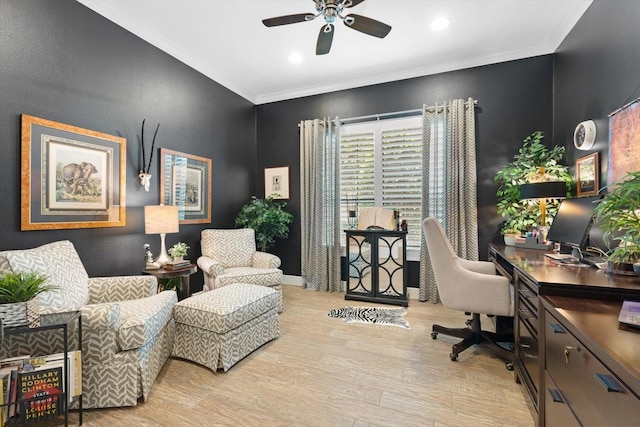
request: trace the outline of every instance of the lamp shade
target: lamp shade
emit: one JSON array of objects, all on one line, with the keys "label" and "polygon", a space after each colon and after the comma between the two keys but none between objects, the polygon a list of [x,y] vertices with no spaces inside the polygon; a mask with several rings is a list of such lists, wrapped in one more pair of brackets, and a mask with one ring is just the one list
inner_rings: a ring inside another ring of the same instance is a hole
[{"label": "lamp shade", "polygon": [[561,181],[553,181],[551,182],[547,182],[529,183],[520,185],[520,191],[521,199],[537,199],[558,198],[562,198],[566,197],[567,190],[566,183]]},{"label": "lamp shade", "polygon": [[179,221],[178,206],[171,206],[160,205],[156,206],[144,206],[145,222],[145,234],[154,234],[177,233],[179,230]]}]

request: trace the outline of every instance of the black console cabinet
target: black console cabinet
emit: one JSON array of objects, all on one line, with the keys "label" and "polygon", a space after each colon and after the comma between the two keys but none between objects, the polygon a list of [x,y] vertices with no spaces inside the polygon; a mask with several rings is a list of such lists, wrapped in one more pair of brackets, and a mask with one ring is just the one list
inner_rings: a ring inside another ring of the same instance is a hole
[{"label": "black console cabinet", "polygon": [[407,291],[408,273],[406,257],[406,231],[378,230],[345,230],[346,235],[347,261],[348,267],[346,300],[354,300],[408,306]]}]

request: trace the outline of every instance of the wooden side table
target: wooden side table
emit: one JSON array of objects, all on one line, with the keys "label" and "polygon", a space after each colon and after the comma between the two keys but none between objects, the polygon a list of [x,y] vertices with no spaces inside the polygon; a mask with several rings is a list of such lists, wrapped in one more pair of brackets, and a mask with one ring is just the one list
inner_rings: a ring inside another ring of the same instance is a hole
[{"label": "wooden side table", "polygon": [[168,269],[164,268],[154,269],[146,269],[141,272],[144,274],[152,275],[159,279],[167,279],[179,277],[181,278],[182,288],[180,292],[178,292],[178,300],[182,300],[191,297],[190,282],[190,276],[198,271],[197,266],[198,265],[192,264],[188,266],[180,269]]}]

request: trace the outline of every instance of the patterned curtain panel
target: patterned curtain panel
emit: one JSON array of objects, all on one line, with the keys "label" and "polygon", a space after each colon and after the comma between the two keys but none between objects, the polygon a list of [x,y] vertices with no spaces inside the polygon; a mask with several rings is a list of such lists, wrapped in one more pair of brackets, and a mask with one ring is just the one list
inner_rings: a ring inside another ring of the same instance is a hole
[{"label": "patterned curtain panel", "polygon": [[[467,101],[460,99],[451,101],[442,105],[424,106],[423,119],[423,195],[422,214],[423,218],[433,216],[440,220],[455,251],[463,259],[478,260],[477,199],[477,187],[475,139],[475,101],[470,97]],[[440,301],[423,233],[421,249],[419,300],[436,302]]]},{"label": "patterned curtain panel", "polygon": [[340,291],[341,266],[340,249],[340,237],[341,233],[339,203],[339,121],[337,120],[323,119],[308,120],[300,122],[301,234],[301,272],[307,288],[326,291]]}]

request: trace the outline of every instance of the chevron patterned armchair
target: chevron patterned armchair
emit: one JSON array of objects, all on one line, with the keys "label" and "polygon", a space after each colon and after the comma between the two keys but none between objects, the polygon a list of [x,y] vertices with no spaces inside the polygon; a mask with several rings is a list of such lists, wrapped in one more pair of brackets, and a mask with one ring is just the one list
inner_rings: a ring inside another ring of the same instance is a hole
[{"label": "chevron patterned armchair", "polygon": [[278,313],[283,311],[281,280],[284,273],[278,268],[281,264],[280,258],[274,255],[256,250],[255,231],[249,228],[244,229],[206,229],[201,232],[201,247],[202,255],[196,262],[203,272],[204,278],[204,290],[208,291],[234,283],[244,283],[268,286],[279,292]]},{"label": "chevron patterned armchair", "polygon": [[[66,240],[51,243],[32,249],[0,252],[0,274],[5,272],[34,271],[47,275],[49,283],[58,289],[39,294],[40,311],[42,315],[72,310],[80,310],[82,321],[82,342],[83,408],[94,408],[135,406],[139,398],[147,399],[156,377],[171,353],[174,339],[175,325],[172,315],[173,307],[177,302],[176,291],[164,291],[157,294],[157,279],[153,276],[132,276],[89,278],[87,273],[72,243]],[[62,334],[58,331],[44,331],[36,333],[7,337],[2,344],[0,357],[49,354],[63,351]],[[70,350],[77,348],[77,325],[69,331]]]}]

